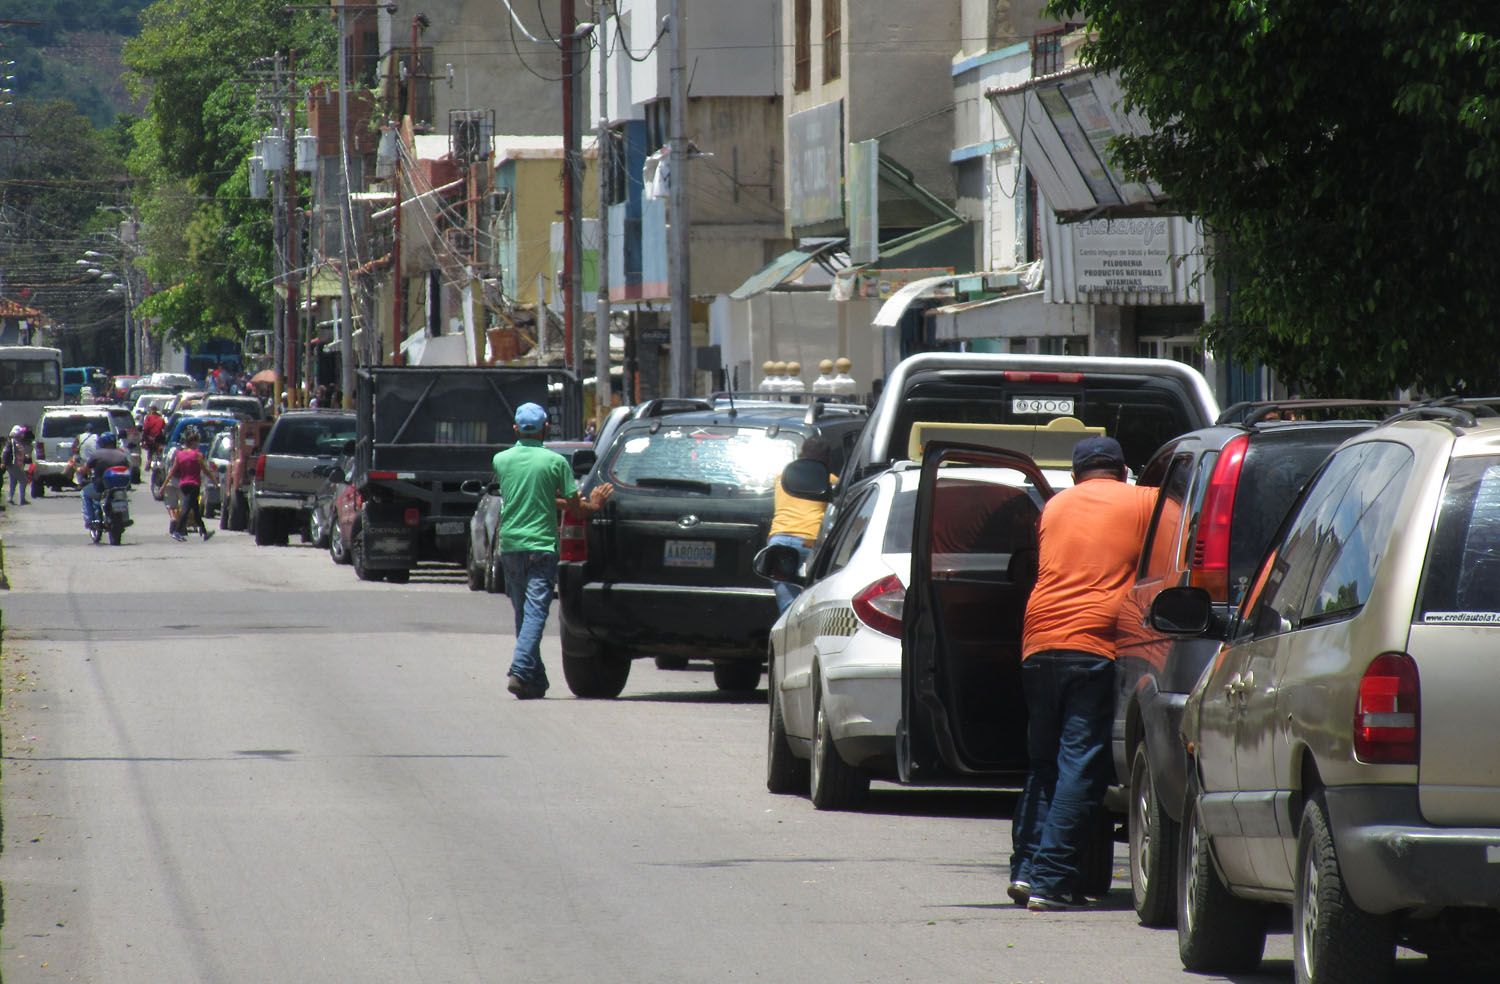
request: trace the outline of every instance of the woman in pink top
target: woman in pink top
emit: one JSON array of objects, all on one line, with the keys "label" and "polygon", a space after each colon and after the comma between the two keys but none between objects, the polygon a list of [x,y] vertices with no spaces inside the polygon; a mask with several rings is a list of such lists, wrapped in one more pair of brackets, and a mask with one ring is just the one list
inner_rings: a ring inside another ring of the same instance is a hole
[{"label": "woman in pink top", "polygon": [[180,497],[178,514],[170,534],[179,541],[185,541],[190,520],[195,521],[203,540],[207,541],[214,534],[203,525],[199,504],[202,479],[205,475],[217,485],[219,480],[212,467],[205,467],[205,460],[198,448],[200,438],[196,430],[188,429],[184,436],[184,446],[177,451],[162,484],[169,484],[175,475],[178,481]]}]

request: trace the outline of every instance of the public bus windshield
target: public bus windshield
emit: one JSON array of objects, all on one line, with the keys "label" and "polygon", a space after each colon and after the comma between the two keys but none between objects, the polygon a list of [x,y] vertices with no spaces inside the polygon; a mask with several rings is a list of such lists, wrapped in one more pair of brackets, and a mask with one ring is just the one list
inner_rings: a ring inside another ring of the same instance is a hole
[{"label": "public bus windshield", "polygon": [[0,402],[13,401],[60,402],[62,395],[60,354],[54,352],[51,358],[36,354],[37,349],[22,355],[21,351],[9,352],[0,347]]}]

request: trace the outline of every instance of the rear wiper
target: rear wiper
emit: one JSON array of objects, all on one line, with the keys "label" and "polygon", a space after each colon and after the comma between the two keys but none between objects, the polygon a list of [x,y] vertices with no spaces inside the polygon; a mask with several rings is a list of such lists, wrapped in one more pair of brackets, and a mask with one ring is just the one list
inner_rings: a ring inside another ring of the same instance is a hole
[{"label": "rear wiper", "polygon": [[706,495],[710,494],[713,489],[711,483],[699,480],[670,477],[642,477],[634,480],[634,484],[641,487],[656,488],[668,488],[696,492]]}]

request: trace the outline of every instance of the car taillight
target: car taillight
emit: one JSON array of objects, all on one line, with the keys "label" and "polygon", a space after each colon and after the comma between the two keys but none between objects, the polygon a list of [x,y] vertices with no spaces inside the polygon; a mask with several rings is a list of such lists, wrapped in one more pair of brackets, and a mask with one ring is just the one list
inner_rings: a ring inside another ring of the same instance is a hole
[{"label": "car taillight", "polygon": [[45,459],[47,455],[45,446],[45,442],[39,439],[35,444],[37,458]]},{"label": "car taillight", "polygon": [[1413,659],[1405,653],[1389,652],[1375,657],[1360,680],[1354,720],[1354,749],[1357,760],[1365,763],[1416,764],[1418,760],[1418,730],[1420,718],[1420,688],[1417,668]]},{"label": "car taillight", "polygon": [[905,595],[905,589],[896,575],[890,575],[863,588],[852,598],[852,607],[857,618],[872,629],[892,637],[900,638]]},{"label": "car taillight", "polygon": [[1215,602],[1228,602],[1229,539],[1236,493],[1248,442],[1248,435],[1241,435],[1231,440],[1221,451],[1209,481],[1204,499],[1191,561],[1189,584],[1206,589]]},{"label": "car taillight", "polygon": [[257,456],[254,473],[256,481],[263,481],[266,468],[266,455],[262,455]]},{"label": "car taillight", "polygon": [[587,560],[587,516],[580,512],[565,508],[562,512],[562,518],[559,530],[559,560],[566,562],[583,562]]},{"label": "car taillight", "polygon": [[415,527],[420,525],[421,517],[420,509],[414,507],[405,509],[404,514],[404,521],[406,526],[411,527]]}]

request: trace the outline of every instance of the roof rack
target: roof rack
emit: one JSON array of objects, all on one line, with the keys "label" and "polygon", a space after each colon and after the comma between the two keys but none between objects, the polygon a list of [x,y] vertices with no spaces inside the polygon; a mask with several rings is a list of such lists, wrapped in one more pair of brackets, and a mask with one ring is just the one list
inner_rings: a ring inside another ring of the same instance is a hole
[{"label": "roof rack", "polygon": [[1384,422],[1389,423],[1406,420],[1430,420],[1446,424],[1453,428],[1475,426],[1481,417],[1487,418],[1499,416],[1493,404],[1500,403],[1500,397],[1469,397],[1448,396],[1413,405],[1407,409],[1387,417]]},{"label": "roof rack", "polygon": [[713,409],[713,405],[709,401],[696,398],[667,397],[647,400],[640,404],[632,413],[632,419],[641,419],[666,416],[677,413]]},{"label": "roof rack", "polygon": [[808,391],[795,391],[791,392],[756,390],[744,391],[717,391],[710,395],[709,400],[715,402],[747,401],[757,403],[807,404],[817,402],[830,402],[830,394],[816,393]]},{"label": "roof rack", "polygon": [[1366,407],[1393,408],[1399,409],[1412,406],[1411,401],[1393,400],[1327,399],[1298,398],[1294,399],[1237,402],[1224,409],[1216,420],[1216,424],[1238,423],[1246,426],[1281,419],[1301,419],[1292,415],[1304,414],[1314,410],[1340,410]]},{"label": "roof rack", "polygon": [[826,415],[835,414],[846,416],[868,416],[869,408],[863,404],[853,404],[829,402],[820,400],[809,405],[806,414],[803,419],[804,424],[810,425],[814,424]]}]

